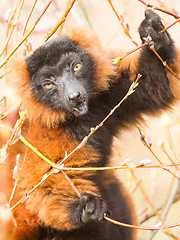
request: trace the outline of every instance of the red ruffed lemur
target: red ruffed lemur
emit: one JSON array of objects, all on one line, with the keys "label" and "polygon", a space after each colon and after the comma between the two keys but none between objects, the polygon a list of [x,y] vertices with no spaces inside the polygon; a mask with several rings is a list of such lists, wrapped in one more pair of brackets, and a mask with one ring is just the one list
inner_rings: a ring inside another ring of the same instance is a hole
[{"label": "red ruffed lemur", "polygon": [[[21,99],[20,109],[27,112],[27,116],[21,130],[22,135],[45,156],[55,163],[59,163],[64,157],[66,152],[70,153],[89,133],[91,128],[99,124],[116,104],[124,97],[133,81],[137,78],[138,73],[142,75],[139,84],[134,93],[130,95],[98,131],[91,136],[85,146],[77,151],[64,163],[64,167],[88,167],[107,166],[110,157],[112,140],[119,130],[128,124],[135,124],[142,119],[142,113],[154,114],[170,107],[174,101],[177,88],[175,86],[177,79],[165,68],[160,60],[149,48],[152,44],[165,62],[178,74],[179,57],[172,40],[167,32],[159,32],[164,28],[158,15],[151,10],[147,10],[144,19],[139,28],[139,33],[143,43],[151,36],[150,45],[146,46],[136,53],[129,56],[115,65],[113,63],[113,58],[117,56],[110,56],[103,50],[95,37],[80,31],[71,30],[67,35],[60,36],[46,42],[25,59],[16,59],[9,65],[10,71],[8,75],[9,84],[13,87]],[[82,239],[95,240],[136,240],[136,233],[133,229],[115,225],[104,220],[104,216],[109,216],[118,221],[130,224],[136,224],[134,208],[130,197],[122,185],[111,172],[93,171],[78,171],[68,170],[66,173],[82,196],[78,196],[61,171],[53,174],[28,197],[30,198],[13,210],[13,217],[16,223],[10,222],[4,239],[59,239],[78,240]],[[22,143],[20,140],[10,148],[9,155],[10,179],[16,162],[16,156],[20,153],[20,159],[18,163],[18,179],[13,201],[15,203],[41,181],[42,177],[50,171],[52,167]],[[9,189],[11,193],[14,181],[10,180]]]}]

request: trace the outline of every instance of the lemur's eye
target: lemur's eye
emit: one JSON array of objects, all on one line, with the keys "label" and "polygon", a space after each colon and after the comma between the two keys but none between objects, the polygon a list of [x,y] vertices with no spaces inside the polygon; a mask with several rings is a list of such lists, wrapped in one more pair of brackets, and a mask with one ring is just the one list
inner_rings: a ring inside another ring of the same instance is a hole
[{"label": "lemur's eye", "polygon": [[43,85],[46,87],[44,88],[50,89],[53,85],[53,83],[51,83]]},{"label": "lemur's eye", "polygon": [[81,64],[79,63],[75,65],[73,69],[75,71],[79,71],[81,67]]}]

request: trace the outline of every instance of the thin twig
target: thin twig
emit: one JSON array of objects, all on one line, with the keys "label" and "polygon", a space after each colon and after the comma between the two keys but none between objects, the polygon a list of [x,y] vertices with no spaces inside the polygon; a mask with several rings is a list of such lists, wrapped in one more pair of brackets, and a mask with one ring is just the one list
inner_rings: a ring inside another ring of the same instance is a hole
[{"label": "thin twig", "polygon": [[125,34],[129,37],[133,44],[135,44],[137,46],[139,45],[134,41],[126,27],[124,26],[122,18],[121,19],[114,7],[111,0],[108,0],[109,3],[113,11],[117,17],[120,23],[124,30]]},{"label": "thin twig", "polygon": [[[180,187],[180,181],[176,179],[176,181],[172,190],[165,206],[161,214],[162,219],[165,220],[169,211],[171,207],[174,202],[176,195]],[[151,233],[150,231],[148,238],[147,236],[147,240],[151,240],[155,235],[158,232],[156,231],[152,231]]]},{"label": "thin twig", "polygon": [[163,152],[167,157],[171,163],[175,166],[176,169],[179,173],[179,169],[177,165],[176,167],[176,164],[169,154],[168,153],[166,149],[165,148],[164,144],[162,143],[160,146]]},{"label": "thin twig", "polygon": [[143,47],[147,45],[152,41],[150,40],[147,41],[138,47],[130,51],[126,52],[127,53],[123,56],[119,56],[117,57],[113,60],[113,64],[117,64],[120,60],[122,60],[129,55],[135,52]]},{"label": "thin twig", "polygon": [[172,16],[177,19],[180,17],[176,14],[172,12],[166,10],[162,8],[157,7],[148,3],[148,4],[142,0],[137,0],[142,3],[148,7],[149,7],[156,10],[160,11]]},{"label": "thin twig", "polygon": [[71,180],[64,171],[61,171],[70,184],[77,194],[79,198],[81,198],[81,194],[80,193],[75,186]]},{"label": "thin twig", "polygon": [[10,113],[19,108],[20,104],[19,102],[18,104],[13,107],[7,111],[3,113],[2,114],[0,118],[0,120],[2,120],[6,118]]},{"label": "thin twig", "polygon": [[168,142],[169,145],[171,150],[174,155],[174,156],[179,163],[180,161],[180,160],[174,145],[171,134],[170,135],[170,131],[169,127],[171,126],[166,126],[164,127]]},{"label": "thin twig", "polygon": [[160,60],[164,66],[168,69],[169,72],[179,80],[180,80],[180,79],[172,69],[168,66],[166,60],[165,62],[157,52],[155,49],[156,48],[152,45],[151,47],[150,45],[150,48],[154,53]]},{"label": "thin twig", "polygon": [[[146,214],[143,213],[141,214],[140,213],[140,217],[138,219],[139,224],[142,224],[150,219],[155,216],[156,216],[155,212],[152,210],[147,213],[144,213]],[[157,207],[156,206],[157,211],[160,211],[162,207],[162,203],[161,206]],[[144,214],[145,215],[141,216],[143,214]],[[145,212],[147,210],[146,208]]]},{"label": "thin twig", "polygon": [[13,144],[23,124],[26,116],[26,113],[24,112],[20,112],[20,119],[18,119],[13,130],[11,135],[9,139],[6,144],[6,146],[7,152],[8,150],[11,145],[12,144]]},{"label": "thin twig", "polygon": [[56,168],[57,168],[55,163],[54,163],[51,161],[38,151],[38,149],[33,146],[21,135],[20,134],[19,138],[24,144],[34,152],[42,159],[53,167]]},{"label": "thin twig", "polygon": [[48,8],[53,1],[54,0],[50,0],[41,14],[38,18],[35,23],[29,31],[20,41],[14,48],[4,59],[0,64],[0,68],[4,66],[10,58],[22,44],[29,36],[33,31],[40,20],[45,13]]},{"label": "thin twig", "polygon": [[[24,2],[24,0],[19,0],[18,5],[17,3],[16,7],[13,12],[10,18],[11,19],[7,19],[10,17],[8,15],[6,21],[7,22],[7,26],[6,37],[7,39],[9,35],[9,32],[12,21],[13,20],[18,9],[22,2]],[[6,55],[7,53],[7,47],[6,49]],[[10,9],[9,10],[10,12]]]},{"label": "thin twig", "polygon": [[11,193],[11,194],[8,204],[8,208],[10,205],[12,200],[17,186],[17,181],[19,180],[15,179],[15,181],[13,189]]},{"label": "thin twig", "polygon": [[13,24],[13,26],[10,33],[9,33],[2,49],[0,53],[0,56],[2,56],[2,55],[7,48],[7,46],[11,38],[17,24],[19,19],[23,4],[24,4],[24,0],[21,0],[20,7],[18,14]]},{"label": "thin twig", "polygon": [[163,230],[173,228],[180,226],[180,223],[173,224],[160,227],[145,227],[133,225],[124,223],[117,221],[114,220],[106,216],[104,216],[104,219],[114,224],[130,228],[144,230]]},{"label": "thin twig", "polygon": [[49,32],[44,41],[47,41],[58,29],[64,22],[66,19],[66,18],[70,11],[76,1],[77,0],[69,0],[67,4],[67,5],[66,9],[63,15],[58,23],[50,33]]},{"label": "thin twig", "polygon": [[[151,200],[150,199],[147,194],[141,183],[139,183],[139,188],[146,201],[153,210],[155,213],[155,214],[159,220],[160,220],[164,227],[165,226],[166,226],[165,222],[163,221],[162,216],[161,216]],[[129,168],[129,169],[134,180],[138,183],[138,180],[133,170],[134,169]],[[173,236],[173,234],[168,230],[166,230],[167,234],[171,236]]]},{"label": "thin twig", "polygon": [[38,0],[35,0],[28,15],[27,19],[24,25],[22,33],[22,39],[24,37],[28,23],[31,16],[33,12],[35,7]]},{"label": "thin twig", "polygon": [[[163,165],[162,161],[160,160],[154,152],[151,147],[147,142],[144,135],[141,130],[142,129],[138,128],[140,134],[141,140],[146,147],[147,147],[152,154],[161,165]],[[180,177],[175,174],[171,171],[170,170],[169,168],[163,167],[164,170],[168,172],[176,178],[180,180]]]}]

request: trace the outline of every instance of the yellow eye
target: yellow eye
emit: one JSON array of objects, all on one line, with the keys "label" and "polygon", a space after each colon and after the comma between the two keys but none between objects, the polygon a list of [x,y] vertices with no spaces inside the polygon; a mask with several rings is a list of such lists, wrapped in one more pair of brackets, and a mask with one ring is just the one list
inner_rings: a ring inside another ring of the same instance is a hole
[{"label": "yellow eye", "polygon": [[53,83],[48,83],[50,84],[45,84],[45,87],[48,89],[52,87],[53,85]]},{"label": "yellow eye", "polygon": [[81,67],[81,64],[79,63],[75,65],[73,70],[75,71],[79,71]]}]

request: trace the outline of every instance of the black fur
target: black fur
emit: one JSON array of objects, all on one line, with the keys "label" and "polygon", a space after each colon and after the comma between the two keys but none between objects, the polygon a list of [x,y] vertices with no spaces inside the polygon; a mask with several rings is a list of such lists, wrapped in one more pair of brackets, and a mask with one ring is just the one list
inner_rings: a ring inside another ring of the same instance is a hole
[{"label": "black fur", "polygon": [[[62,110],[67,112],[70,116],[67,122],[63,123],[59,123],[59,127],[64,129],[80,142],[89,132],[91,127],[95,127],[126,94],[131,84],[129,66],[122,72],[117,72],[116,80],[107,91],[102,92],[94,96],[92,95],[95,75],[95,65],[90,55],[76,43],[67,37],[61,37],[46,43],[32,54],[26,61],[31,78],[32,91],[36,99],[57,111]],[[101,157],[94,165],[103,166],[107,164],[111,149],[112,137],[117,134],[118,129],[130,123],[136,123],[140,119],[142,113],[152,113],[163,110],[169,106],[174,99],[169,86],[169,81],[166,74],[166,70],[163,65],[150,49],[148,45],[142,49],[138,62],[138,73],[142,74],[139,84],[136,90],[105,123],[88,141],[91,146],[98,151]],[[76,204],[70,207],[71,215],[72,220],[77,224],[81,224],[82,228],[68,232],[59,232],[55,234],[57,239],[105,239],[119,239],[128,240],[132,239],[132,230],[117,226],[107,222],[91,222],[92,219],[99,220],[103,220],[103,214],[106,214],[110,209],[112,213],[112,218],[127,223],[132,223],[131,215],[126,200],[119,191],[117,182],[109,187],[105,186],[100,172],[98,172],[94,181],[98,187],[102,197],[106,201],[102,201],[94,196],[84,193],[81,198]],[[140,36],[143,42],[150,35],[157,51],[169,65],[175,56],[175,52],[173,43],[168,33],[159,33],[163,26],[158,15],[150,10],[146,12],[146,18],[140,26],[139,30]],[[68,89],[79,93],[86,99],[72,104],[69,99]],[[73,65],[80,62],[83,65],[79,72],[73,72]],[[88,107],[88,111],[81,113],[79,107],[82,103]],[[52,89],[45,89],[43,84],[49,82],[54,84]],[[79,117],[73,112],[74,107],[78,107]],[[67,81],[72,83],[66,86]]]}]

